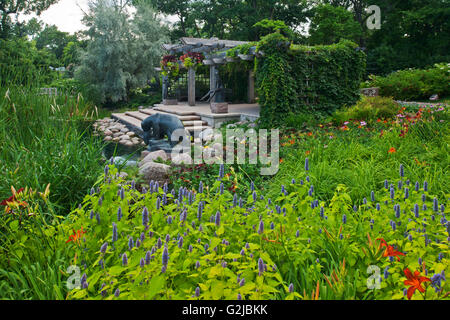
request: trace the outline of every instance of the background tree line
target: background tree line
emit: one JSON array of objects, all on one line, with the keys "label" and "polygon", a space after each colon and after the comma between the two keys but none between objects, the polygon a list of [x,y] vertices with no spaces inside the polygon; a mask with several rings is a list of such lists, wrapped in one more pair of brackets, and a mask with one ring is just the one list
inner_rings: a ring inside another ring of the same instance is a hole
[{"label": "background tree line", "polygon": [[[40,13],[59,0],[0,0],[0,81],[3,83],[12,76],[23,82],[30,78],[37,78],[32,74],[37,71],[44,83],[49,83],[57,77],[48,67],[67,67],[66,77],[91,84],[92,93],[101,103],[127,100],[129,92],[150,82],[155,75],[153,68],[162,54],[159,47],[162,42],[176,41],[182,36],[254,41],[284,23],[283,32],[288,33],[293,42],[299,44],[316,45],[337,43],[342,39],[349,39],[364,47],[367,54],[367,74],[385,75],[399,69],[412,68],[423,68],[437,63],[450,61],[450,36],[450,0],[92,0],[84,21],[88,29],[72,35],[58,30],[56,26],[46,25],[34,18],[26,22],[19,22],[19,14]],[[370,5],[378,5],[381,10],[381,30],[369,30],[365,24],[369,15],[365,9]],[[165,24],[160,19],[162,15],[176,16],[177,20],[174,24]]]}]

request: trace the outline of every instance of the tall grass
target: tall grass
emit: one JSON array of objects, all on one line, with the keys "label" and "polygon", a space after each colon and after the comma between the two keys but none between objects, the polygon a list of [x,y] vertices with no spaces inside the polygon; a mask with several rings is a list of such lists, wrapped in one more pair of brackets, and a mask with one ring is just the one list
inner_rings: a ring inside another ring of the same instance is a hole
[{"label": "tall grass", "polygon": [[[353,201],[358,205],[364,197],[369,198],[371,191],[382,189],[385,177],[397,177],[400,164],[404,165],[413,186],[416,181],[427,181],[432,186],[430,192],[445,200],[449,190],[449,176],[448,171],[450,163],[448,154],[449,132],[448,121],[442,122],[434,121],[421,123],[411,127],[409,133],[404,137],[399,137],[399,130],[387,131],[381,138],[379,130],[371,134],[360,135],[357,129],[352,132],[347,132],[330,139],[328,135],[316,133],[316,137],[306,137],[291,147],[281,155],[284,161],[274,179],[267,181],[264,188],[272,197],[278,194],[281,186],[288,179],[294,178],[298,180],[305,178],[304,161],[308,157],[313,164],[310,169],[316,196],[322,200],[329,200],[333,195],[334,191],[339,184],[343,184],[349,187],[349,193]],[[387,153],[390,148],[395,148],[396,152],[391,154]],[[397,179],[389,182],[397,185]]]},{"label": "tall grass", "polygon": [[3,174],[0,184],[0,199],[9,197],[11,185],[19,188],[27,186],[37,190],[43,190],[47,184],[51,183],[51,200],[62,209],[59,214],[67,214],[84,195],[95,182],[101,169],[101,143],[90,135],[90,125],[92,120],[96,115],[96,108],[80,96],[72,97],[65,95],[51,97],[39,94],[39,88],[21,87],[14,86],[7,88],[0,88],[0,139],[2,143],[0,147],[0,169]]}]

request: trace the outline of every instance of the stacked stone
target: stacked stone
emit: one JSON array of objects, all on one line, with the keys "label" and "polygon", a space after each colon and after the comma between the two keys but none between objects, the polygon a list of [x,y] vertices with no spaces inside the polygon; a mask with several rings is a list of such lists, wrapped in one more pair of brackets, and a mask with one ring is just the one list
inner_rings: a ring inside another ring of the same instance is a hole
[{"label": "stacked stone", "polygon": [[94,124],[95,131],[97,136],[100,135],[104,136],[104,142],[115,142],[129,147],[136,146],[145,146],[144,141],[135,134],[135,132],[131,131],[123,124],[112,119],[107,118],[103,119],[97,120]]}]

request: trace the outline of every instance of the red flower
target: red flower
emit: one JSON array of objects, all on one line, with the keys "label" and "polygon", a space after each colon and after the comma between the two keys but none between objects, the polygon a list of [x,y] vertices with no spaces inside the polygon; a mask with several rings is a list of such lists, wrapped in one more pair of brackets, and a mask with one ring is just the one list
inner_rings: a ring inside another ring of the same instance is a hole
[{"label": "red flower", "polygon": [[393,154],[391,153],[395,153],[398,151],[396,149],[392,147],[392,148],[389,149],[388,153]]},{"label": "red flower", "polygon": [[73,242],[79,244],[79,243],[81,239],[82,235],[86,233],[86,231],[83,231],[83,227],[81,227],[81,229],[75,232],[75,230],[73,230],[73,232],[74,234],[69,236],[69,238],[66,242],[66,243]]},{"label": "red flower", "polygon": [[383,257],[397,257],[398,261],[400,261],[399,255],[405,256],[405,254],[396,250],[395,250],[393,246],[387,244],[387,243],[384,239],[380,238],[376,240],[378,240],[381,242],[380,245],[380,250],[383,246],[384,247],[386,248],[384,254],[383,252]]},{"label": "red flower", "polygon": [[421,293],[425,293],[425,289],[421,286],[423,282],[432,282],[429,278],[421,276],[419,271],[415,271],[414,275],[407,267],[404,271],[405,275],[408,279],[404,281],[405,286],[410,286],[407,291],[407,296],[409,300],[410,300],[414,293],[417,288]]},{"label": "red flower", "polygon": [[8,203],[13,203],[17,201],[16,196],[16,194],[19,194],[24,191],[24,188],[22,188],[18,190],[17,193],[13,194],[12,196],[7,199],[3,200],[0,204],[0,205],[4,206],[8,206]]}]

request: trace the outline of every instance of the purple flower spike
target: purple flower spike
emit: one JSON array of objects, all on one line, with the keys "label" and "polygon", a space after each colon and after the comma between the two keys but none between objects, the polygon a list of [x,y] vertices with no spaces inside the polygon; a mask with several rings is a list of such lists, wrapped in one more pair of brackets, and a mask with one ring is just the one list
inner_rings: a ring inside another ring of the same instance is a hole
[{"label": "purple flower spike", "polygon": [[143,268],[144,268],[145,264],[145,262],[144,258],[141,258],[140,263],[140,267]]},{"label": "purple flower spike", "polygon": [[215,216],[215,222],[216,226],[220,226],[221,218],[221,214],[218,210]]},{"label": "purple flower spike", "polygon": [[118,239],[117,226],[114,222],[112,225],[112,242],[116,242]]},{"label": "purple flower spike", "polygon": [[347,218],[346,214],[344,214],[342,220],[343,224],[346,224],[347,222]]},{"label": "purple flower spike", "polygon": [[240,293],[238,293],[237,298],[237,300],[242,300],[242,297]]},{"label": "purple flower spike", "polygon": [[195,296],[198,297],[200,296],[200,289],[198,286],[195,290]]},{"label": "purple flower spike", "polygon": [[434,212],[438,212],[439,210],[438,204],[438,200],[439,199],[435,198],[433,200],[433,210]]},{"label": "purple flower spike", "polygon": [[122,213],[122,209],[123,208],[119,207],[117,213],[117,217],[118,221],[121,221],[123,215]]},{"label": "purple flower spike", "polygon": [[183,237],[180,237],[179,241],[178,242],[178,247],[181,249],[183,246]]},{"label": "purple flower spike", "polygon": [[424,191],[426,191],[427,193],[428,189],[428,182],[426,181],[424,181],[424,187],[423,185]]},{"label": "purple flower spike", "polygon": [[293,293],[294,291],[294,286],[292,282],[289,286],[289,293]]},{"label": "purple flower spike", "polygon": [[106,251],[108,246],[108,243],[106,242],[101,246],[100,251],[103,255]]},{"label": "purple flower spike", "polygon": [[309,160],[307,157],[305,160],[305,171],[309,171]]},{"label": "purple flower spike", "polygon": [[400,177],[404,177],[404,167],[402,163],[400,166],[399,172],[400,176]]},{"label": "purple flower spike", "polygon": [[198,260],[195,265],[195,267],[197,270],[200,266],[200,262]]},{"label": "purple flower spike", "polygon": [[120,293],[120,290],[118,289],[117,288],[114,294],[115,297],[119,297]]},{"label": "purple flower spike", "polygon": [[261,219],[258,230],[258,234],[262,234],[264,231],[264,223]]},{"label": "purple flower spike", "polygon": [[260,277],[263,273],[265,269],[265,266],[263,261],[262,258],[259,258],[258,263],[258,267],[259,275]]},{"label": "purple flower spike", "polygon": [[151,252],[149,251],[147,251],[145,257],[145,264],[148,265],[150,263],[151,259]]},{"label": "purple flower spike", "polygon": [[245,285],[245,278],[242,278],[239,284],[240,286],[241,287]]},{"label": "purple flower spike", "polygon": [[122,256],[122,264],[123,266],[127,266],[128,264],[128,259],[126,254],[125,252]]},{"label": "purple flower spike", "polygon": [[147,208],[145,206],[142,212],[142,223],[145,228],[148,224],[149,220],[149,212]]},{"label": "purple flower spike", "polygon": [[169,260],[169,256],[168,249],[169,248],[165,247],[162,255],[162,262],[163,266],[167,266]]}]

